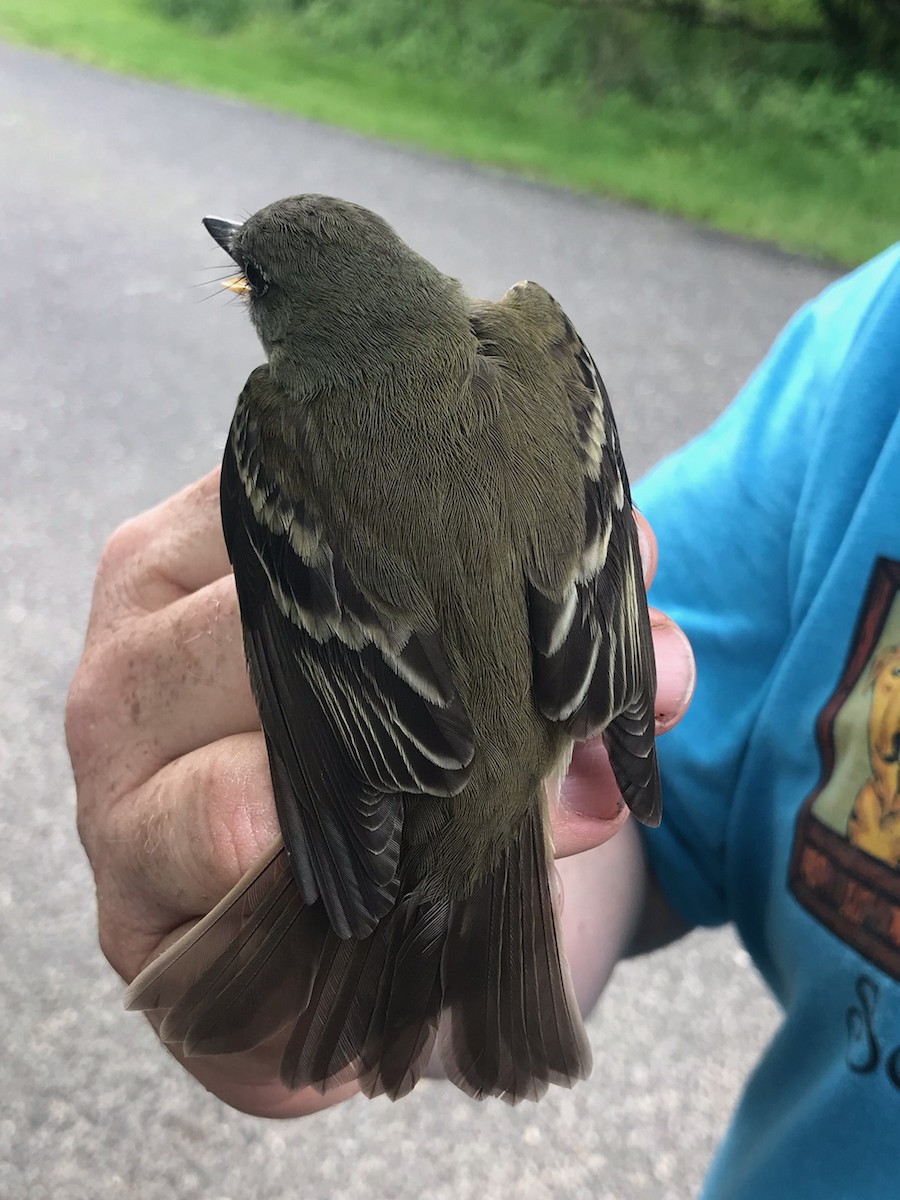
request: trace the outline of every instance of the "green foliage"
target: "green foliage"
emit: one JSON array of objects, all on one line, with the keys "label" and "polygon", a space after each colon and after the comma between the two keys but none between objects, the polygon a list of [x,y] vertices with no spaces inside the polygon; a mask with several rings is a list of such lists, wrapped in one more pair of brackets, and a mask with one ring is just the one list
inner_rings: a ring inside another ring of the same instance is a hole
[{"label": "green foliage", "polygon": [[[570,77],[577,68],[578,51],[573,44],[573,34],[578,22],[578,13],[531,0],[498,0],[486,5],[473,0],[446,0],[442,3],[425,4],[415,0],[281,0],[288,9],[296,12],[296,31],[309,42],[332,52],[370,53],[398,70],[467,77],[514,73],[523,86],[545,86],[557,78]],[[277,4],[279,0],[256,0],[257,10]]]},{"label": "green foliage", "polygon": [[900,2],[896,0],[818,0],[825,25],[833,45],[840,48],[845,65],[851,70],[859,70],[868,67],[877,67],[888,70],[893,66],[900,68]]},{"label": "green foliage", "polygon": [[858,74],[846,89],[838,91],[824,81],[818,81],[806,89],[800,90],[780,84],[761,92],[755,104],[759,119],[779,125],[786,134],[814,145],[818,144],[841,154],[856,155],[867,151],[900,146],[900,94],[880,74]]},{"label": "green foliage", "polygon": [[255,7],[254,0],[153,0],[154,7],[165,16],[174,19],[188,21],[200,29],[215,34],[228,32],[251,16]]},{"label": "green foliage", "polygon": [[[211,32],[223,32],[242,20],[277,18],[284,23],[285,37],[299,39],[307,48],[373,61],[401,74],[477,83],[502,81],[514,89],[559,91],[574,98],[583,114],[596,110],[618,91],[625,91],[639,102],[713,123],[740,138],[749,121],[811,144],[856,151],[899,144],[900,92],[886,77],[871,71],[847,75],[841,71],[841,58],[826,40],[794,41],[759,39],[742,30],[722,30],[694,22],[660,20],[659,14],[630,11],[626,0],[618,7],[596,0],[451,0],[429,5],[417,0],[186,0],[148,0],[169,16],[186,17]],[[695,0],[705,14],[737,14],[767,28],[801,29],[816,25],[822,0]],[[823,0],[858,8],[900,0]],[[666,5],[675,0],[638,0]]]},{"label": "green foliage", "polygon": [[474,73],[513,72],[521,85],[546,87],[556,82],[634,87],[639,93],[653,88],[657,79],[678,73],[685,51],[690,59],[781,73],[800,70],[840,78],[865,70],[900,68],[900,0],[491,0],[446,0],[428,5],[417,0],[145,0],[167,16],[182,18],[214,33],[228,31],[240,22],[280,12],[304,39],[332,52],[377,54],[399,70]]},{"label": "green foliage", "polygon": [[349,0],[216,0],[0,0],[0,36],[54,49],[106,67],[211,90],[590,192],[612,195],[688,217],[731,232],[778,242],[790,249],[857,263],[898,238],[900,228],[895,197],[900,170],[900,96],[892,79],[871,70],[842,77],[820,43],[783,44],[681,22],[669,28],[650,16],[607,6],[605,12],[586,11],[579,0],[491,0],[446,0],[434,6],[400,0]]}]

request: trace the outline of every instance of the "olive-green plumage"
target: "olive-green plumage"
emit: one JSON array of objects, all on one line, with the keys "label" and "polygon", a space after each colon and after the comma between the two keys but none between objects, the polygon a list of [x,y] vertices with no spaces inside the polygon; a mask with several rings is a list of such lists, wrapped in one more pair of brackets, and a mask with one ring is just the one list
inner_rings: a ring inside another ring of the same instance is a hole
[{"label": "olive-green plumage", "polygon": [[451,1079],[472,1094],[538,1098],[549,1082],[569,1084],[589,1071],[590,1056],[557,934],[550,882],[547,807],[575,740],[603,732],[623,795],[641,820],[659,819],[659,788],[653,736],[654,665],[629,492],[609,402],[590,357],[557,303],[538,284],[516,284],[499,303],[478,302],[406,246],[381,218],[343,200],[301,195],[267,207],[239,227],[210,218],[206,225],[241,268],[251,314],[269,361],[251,374],[238,403],[221,476],[223,526],[235,573],[250,672],[267,742],[284,842],[206,920],[131,985],[131,1006],[166,1009],[162,1035],[193,1054],[246,1048],[281,1030],[285,1083],[326,1088],[355,1076],[368,1094],[404,1095],[421,1075],[435,1039]]}]

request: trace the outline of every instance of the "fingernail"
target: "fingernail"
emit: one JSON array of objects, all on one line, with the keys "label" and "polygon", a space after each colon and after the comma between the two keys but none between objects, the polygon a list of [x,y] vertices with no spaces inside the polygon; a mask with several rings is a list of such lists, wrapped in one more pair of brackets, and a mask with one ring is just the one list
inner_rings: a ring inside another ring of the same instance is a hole
[{"label": "fingernail", "polygon": [[677,625],[669,620],[653,628],[653,639],[657,668],[657,689],[655,711],[657,722],[664,727],[671,724],[683,714],[692,696],[696,680],[696,667],[693,652],[687,637]]}]

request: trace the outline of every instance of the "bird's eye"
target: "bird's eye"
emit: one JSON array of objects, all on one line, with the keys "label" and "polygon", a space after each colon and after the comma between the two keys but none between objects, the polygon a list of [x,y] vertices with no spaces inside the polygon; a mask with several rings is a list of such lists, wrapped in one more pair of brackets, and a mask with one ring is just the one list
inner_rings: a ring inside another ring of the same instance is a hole
[{"label": "bird's eye", "polygon": [[244,275],[252,290],[254,298],[259,298],[265,294],[269,287],[269,282],[266,276],[260,267],[253,262],[248,260],[244,265]]}]

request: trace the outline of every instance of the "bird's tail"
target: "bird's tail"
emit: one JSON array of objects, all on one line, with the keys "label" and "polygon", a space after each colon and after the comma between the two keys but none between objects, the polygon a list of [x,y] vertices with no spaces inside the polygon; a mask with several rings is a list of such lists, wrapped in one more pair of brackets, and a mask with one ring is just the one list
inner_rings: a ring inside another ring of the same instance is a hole
[{"label": "bird's tail", "polygon": [[128,990],[127,1007],[158,1012],[161,1037],[191,1055],[229,1053],[249,1049],[277,1036],[283,1046],[280,1076],[289,1088],[312,1086],[324,1092],[356,1077],[365,1093],[399,1098],[410,1091],[426,1068],[436,1042],[448,1078],[473,1097],[498,1096],[511,1103],[541,1097],[551,1082],[567,1086],[590,1073],[591,1055],[562,950],[540,807],[536,804],[520,835],[485,881],[465,899],[433,901],[408,892],[365,940],[340,939],[332,931],[321,903],[304,907],[280,846],[247,875],[210,915],[145,970]]},{"label": "bird's tail", "polygon": [[540,808],[536,803],[517,841],[507,850],[498,866],[471,896],[452,905],[442,957],[443,1005],[439,1036],[440,1058],[450,1080],[474,1097],[499,1096],[510,1103],[542,1097],[550,1083],[569,1086],[591,1072],[591,1053],[569,974],[559,931],[558,907],[550,873],[551,861]]}]

